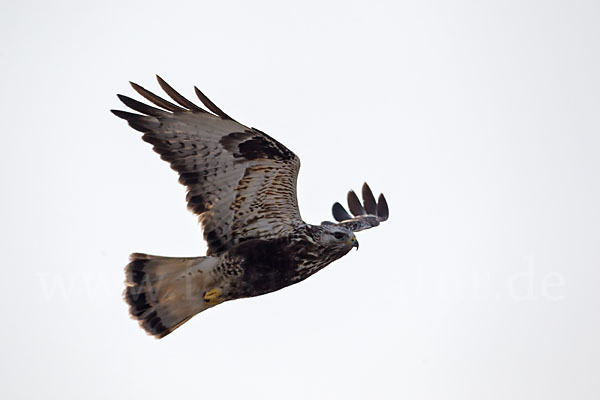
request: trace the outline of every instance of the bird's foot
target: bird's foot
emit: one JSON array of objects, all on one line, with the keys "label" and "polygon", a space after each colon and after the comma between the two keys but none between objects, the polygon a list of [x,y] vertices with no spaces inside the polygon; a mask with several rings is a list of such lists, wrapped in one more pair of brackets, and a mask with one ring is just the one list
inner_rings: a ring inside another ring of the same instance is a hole
[{"label": "bird's foot", "polygon": [[204,297],[204,302],[209,304],[211,305],[215,305],[219,304],[224,301],[223,300],[221,296],[222,296],[222,292],[219,288],[215,288],[205,292]]}]

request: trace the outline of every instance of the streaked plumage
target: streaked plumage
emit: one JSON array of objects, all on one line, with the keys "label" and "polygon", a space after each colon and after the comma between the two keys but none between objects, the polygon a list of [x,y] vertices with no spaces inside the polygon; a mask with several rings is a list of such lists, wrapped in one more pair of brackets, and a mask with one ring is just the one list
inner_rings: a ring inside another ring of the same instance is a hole
[{"label": "streaked plumage", "polygon": [[297,204],[296,183],[301,161],[296,155],[279,142],[257,129],[247,127],[233,120],[196,88],[196,94],[208,111],[187,100],[158,76],[158,83],[177,105],[135,84],[130,84],[139,94],[160,108],[153,107],[123,95],[117,95],[122,102],[137,113],[112,110],[115,115],[128,121],[131,127],[144,133],[141,139],[152,144],[155,151],[179,173],[179,181],[186,186],[188,207],[199,217],[208,246],[207,256],[190,258],[159,257],[136,253],[131,255],[131,261],[126,268],[126,282],[125,299],[130,305],[131,314],[147,332],[160,338],[168,334],[196,314],[224,301],[268,293],[301,281],[347,253],[353,247],[359,247],[353,232],[377,226],[388,218],[388,206],[382,194],[377,201],[365,182],[362,190],[363,204],[352,190],[348,195],[348,204],[353,218],[338,202],[333,205],[333,215],[338,223],[324,222],[320,225],[306,224],[301,218]]}]

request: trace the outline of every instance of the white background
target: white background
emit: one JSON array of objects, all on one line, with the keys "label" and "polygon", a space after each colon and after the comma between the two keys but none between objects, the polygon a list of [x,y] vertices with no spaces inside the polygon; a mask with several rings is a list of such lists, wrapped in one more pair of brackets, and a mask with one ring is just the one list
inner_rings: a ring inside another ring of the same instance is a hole
[{"label": "white background", "polygon": [[[134,2],[23,2],[4,4],[0,16],[0,96],[2,148],[1,162],[0,397],[76,399],[138,398],[261,399],[600,399],[600,180],[600,41],[600,4],[596,1],[520,1],[308,2],[256,1]],[[122,108],[115,93],[137,97],[126,81],[132,80],[158,92],[155,72],[192,100],[194,84],[235,119],[270,133],[300,156],[299,201],[304,219],[315,224],[330,217],[330,205],[366,180],[377,194],[383,190],[391,207],[391,219],[380,227],[358,235],[362,247],[301,284],[262,297],[223,304],[200,315],[162,341],[147,336],[129,316],[121,295],[128,254],[134,251],[173,256],[203,255],[206,249],[195,217],[186,210],[183,188],[174,173],[126,123],[109,113],[109,108]]]}]

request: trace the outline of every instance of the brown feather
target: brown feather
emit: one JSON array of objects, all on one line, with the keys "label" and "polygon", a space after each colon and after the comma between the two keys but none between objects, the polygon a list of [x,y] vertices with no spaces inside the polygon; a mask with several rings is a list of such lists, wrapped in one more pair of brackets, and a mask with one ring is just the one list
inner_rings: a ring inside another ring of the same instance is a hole
[{"label": "brown feather", "polygon": [[201,101],[209,110],[222,118],[232,120],[232,118],[230,117],[225,113],[218,107],[207,97],[196,87],[194,87],[196,93],[198,97]]},{"label": "brown feather", "polygon": [[389,215],[389,211],[388,207],[387,202],[383,194],[380,194],[377,205],[377,215],[380,221],[384,221],[388,219]]},{"label": "brown feather", "polygon": [[366,181],[363,185],[362,190],[362,194],[364,205],[364,207],[367,213],[371,215],[376,215],[377,211],[377,204],[375,200],[374,196],[370,188],[367,184]]},{"label": "brown feather", "polygon": [[353,215],[356,216],[362,215],[366,214],[365,210],[359,200],[355,192],[351,190],[348,194],[347,199],[349,208]]},{"label": "brown feather", "polygon": [[[266,239],[279,236],[291,231],[303,223],[297,206],[296,183],[300,162],[296,155],[279,142],[257,129],[249,128],[232,120],[203,95],[198,95],[209,110],[216,114],[192,112],[175,105],[133,83],[134,90],[155,104],[174,113],[169,113],[127,98],[123,102],[135,110],[152,115],[142,115],[116,111],[116,115],[127,120],[132,127],[145,133],[142,139],[153,145],[153,149],[179,173],[179,181],[187,187],[188,191],[186,198],[190,209],[199,216],[209,248],[209,254],[220,253],[245,240],[256,238]],[[162,81],[161,87],[179,104],[192,107],[176,91]]]},{"label": "brown feather", "polygon": [[133,88],[137,92],[142,96],[156,105],[170,111],[175,112],[183,112],[187,110],[180,107],[160,97],[140,86],[132,82],[129,83]]},{"label": "brown feather", "polygon": [[156,75],[157,80],[162,89],[175,101],[182,106],[190,110],[200,112],[206,112],[206,111],[187,99],[175,90],[158,75]]},{"label": "brown feather", "polygon": [[147,115],[156,116],[164,116],[169,114],[166,111],[147,105],[131,98],[123,95],[118,94],[117,97],[126,105],[132,109],[139,112]]}]

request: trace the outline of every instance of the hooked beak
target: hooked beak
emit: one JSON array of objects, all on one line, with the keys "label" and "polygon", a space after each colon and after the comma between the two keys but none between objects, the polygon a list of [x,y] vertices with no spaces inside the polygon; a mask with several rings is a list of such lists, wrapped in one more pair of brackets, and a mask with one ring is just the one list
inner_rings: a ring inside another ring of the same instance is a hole
[{"label": "hooked beak", "polygon": [[352,246],[356,248],[357,251],[359,247],[359,243],[355,236],[353,236],[352,239]]}]

